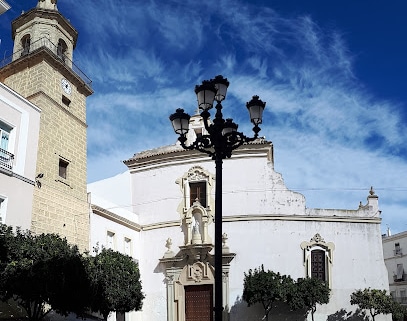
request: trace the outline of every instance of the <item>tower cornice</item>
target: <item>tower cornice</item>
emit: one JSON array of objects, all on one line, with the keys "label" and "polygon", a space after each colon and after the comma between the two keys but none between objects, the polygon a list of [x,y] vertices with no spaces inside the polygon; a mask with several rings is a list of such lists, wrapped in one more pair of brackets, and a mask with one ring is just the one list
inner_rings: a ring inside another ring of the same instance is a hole
[{"label": "tower cornice", "polygon": [[61,27],[69,33],[73,40],[73,47],[75,48],[78,36],[78,32],[77,31],[66,18],[57,11],[38,8],[34,8],[29,11],[21,15],[12,22],[12,37],[14,41],[14,39],[18,28],[32,21],[36,18],[41,18],[51,20],[56,20]]},{"label": "tower cornice", "polygon": [[89,84],[84,81],[81,77],[65,64],[50,50],[46,47],[41,47],[34,51],[29,54],[18,59],[13,61],[7,65],[0,69],[0,81],[3,82],[9,76],[40,63],[40,62],[45,61],[55,68],[67,79],[73,84],[77,87],[78,91],[86,96],[92,95],[93,91]]}]

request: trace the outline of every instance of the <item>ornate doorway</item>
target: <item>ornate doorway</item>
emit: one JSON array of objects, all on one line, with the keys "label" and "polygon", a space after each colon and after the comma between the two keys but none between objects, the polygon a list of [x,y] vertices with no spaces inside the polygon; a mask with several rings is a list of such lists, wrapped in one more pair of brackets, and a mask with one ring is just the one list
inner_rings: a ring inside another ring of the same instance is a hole
[{"label": "ornate doorway", "polygon": [[212,284],[207,284],[205,285],[195,285],[185,286],[185,321],[213,321],[213,288]]}]

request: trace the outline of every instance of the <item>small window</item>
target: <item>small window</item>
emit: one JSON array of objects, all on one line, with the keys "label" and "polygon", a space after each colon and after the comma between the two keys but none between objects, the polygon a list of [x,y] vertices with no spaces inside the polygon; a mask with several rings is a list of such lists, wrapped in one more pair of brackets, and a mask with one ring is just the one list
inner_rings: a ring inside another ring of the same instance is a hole
[{"label": "small window", "polygon": [[190,206],[192,206],[195,201],[198,200],[203,207],[206,207],[206,182],[192,182],[189,184],[190,188]]},{"label": "small window", "polygon": [[10,134],[11,130],[11,128],[5,124],[1,122],[0,123],[0,149],[4,151],[8,151],[9,141]]},{"label": "small window", "polygon": [[125,313],[116,312],[116,321],[125,321]]},{"label": "small window", "polygon": [[1,197],[0,198],[0,223],[5,224],[6,207],[6,199]]},{"label": "small window", "polygon": [[399,243],[395,243],[395,249],[394,251],[395,255],[401,255],[402,253],[401,248]]},{"label": "small window", "polygon": [[31,43],[30,35],[27,35],[22,38],[21,43],[23,49],[22,50],[21,56],[24,56],[29,54],[30,50],[30,41]]},{"label": "small window", "polygon": [[63,104],[69,107],[69,106],[71,102],[71,100],[69,100],[66,96],[62,95],[62,100]]},{"label": "small window", "polygon": [[59,159],[59,176],[62,178],[67,179],[67,171],[69,163],[66,161],[62,159]]},{"label": "small window", "polygon": [[60,39],[59,38],[57,50],[57,54],[58,58],[59,58],[64,62],[65,62],[65,58],[67,49],[67,46],[64,40]]},{"label": "small window", "polygon": [[197,128],[195,129],[194,130],[194,131],[196,135],[197,138],[201,137],[203,135],[202,130],[202,128]]},{"label": "small window", "polygon": [[400,297],[404,298],[405,296],[406,298],[406,290],[400,290]]},{"label": "small window", "polygon": [[107,234],[107,244],[106,244],[108,249],[114,249],[115,247],[115,233],[110,231],[108,231]]},{"label": "small window", "polygon": [[404,272],[403,264],[397,264],[397,269],[396,280],[403,280],[403,276]]},{"label": "small window", "polygon": [[124,239],[124,253],[129,256],[133,256],[131,255],[132,253],[132,246],[131,239],[126,237]]},{"label": "small window", "polygon": [[10,145],[9,143],[10,139],[10,135],[12,128],[9,126],[5,124],[0,121],[0,165],[2,165],[10,169],[12,168],[12,164],[14,156],[14,155],[9,152]]}]

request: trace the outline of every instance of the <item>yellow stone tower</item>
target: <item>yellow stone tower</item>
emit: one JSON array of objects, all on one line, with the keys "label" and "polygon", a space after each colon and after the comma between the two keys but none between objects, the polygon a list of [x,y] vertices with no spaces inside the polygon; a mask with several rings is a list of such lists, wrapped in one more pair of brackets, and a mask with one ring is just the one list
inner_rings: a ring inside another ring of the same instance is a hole
[{"label": "yellow stone tower", "polygon": [[89,208],[87,200],[86,174],[87,158],[86,146],[87,142],[86,105],[86,97],[93,93],[90,80],[73,64],[72,59],[78,33],[68,20],[59,13],[57,7],[57,0],[39,0],[36,7],[21,15],[12,22],[12,35],[14,42],[13,56],[8,64],[0,69],[0,80],[36,105],[41,108],[40,136],[38,150],[37,173],[40,177],[41,188],[35,188],[33,206],[31,230],[36,233],[56,233],[67,238],[69,242],[77,244],[83,250],[89,248]]}]

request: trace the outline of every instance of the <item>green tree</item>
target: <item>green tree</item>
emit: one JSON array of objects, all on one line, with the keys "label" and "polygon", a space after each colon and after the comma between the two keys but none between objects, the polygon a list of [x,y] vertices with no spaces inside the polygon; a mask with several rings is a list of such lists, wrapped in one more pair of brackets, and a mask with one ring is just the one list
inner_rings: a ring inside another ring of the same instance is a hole
[{"label": "green tree", "polygon": [[298,309],[305,309],[308,315],[311,311],[312,321],[314,321],[314,313],[315,313],[317,304],[328,304],[330,297],[330,289],[325,283],[320,280],[316,278],[299,278],[295,284],[294,293],[289,303],[291,308],[295,310]]},{"label": "green tree", "polygon": [[358,305],[360,309],[369,311],[373,321],[374,321],[376,316],[380,314],[393,314],[394,319],[401,319],[406,312],[405,308],[398,303],[394,301],[390,295],[386,293],[386,290],[372,289],[368,288],[363,290],[358,290],[352,293],[350,303],[353,305]]},{"label": "green tree", "polygon": [[34,235],[28,231],[22,233],[19,229],[14,235],[10,227],[0,225],[0,300],[6,302],[11,299],[15,300],[26,312],[29,320],[34,321],[40,320],[52,310],[64,315],[74,312],[80,315],[85,311],[88,294],[87,278],[82,258],[76,246],[69,245],[66,240],[54,234],[46,234]]},{"label": "green tree", "polygon": [[292,298],[294,289],[294,281],[290,276],[282,275],[269,270],[265,272],[263,264],[262,266],[253,270],[251,269],[246,273],[244,273],[244,279],[243,300],[247,302],[248,306],[258,303],[262,304],[264,311],[264,315],[263,319],[267,320],[275,302],[277,301],[284,302],[290,302]]},{"label": "green tree", "polygon": [[87,269],[91,284],[91,293],[90,297],[91,301],[89,305],[92,311],[101,313],[106,320],[111,311],[122,313],[141,309],[144,296],[142,289],[138,265],[131,257],[109,249],[103,249],[93,257],[89,255],[88,260]]}]

